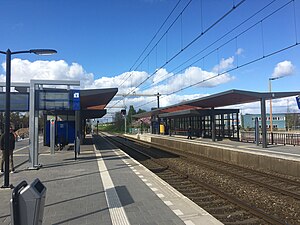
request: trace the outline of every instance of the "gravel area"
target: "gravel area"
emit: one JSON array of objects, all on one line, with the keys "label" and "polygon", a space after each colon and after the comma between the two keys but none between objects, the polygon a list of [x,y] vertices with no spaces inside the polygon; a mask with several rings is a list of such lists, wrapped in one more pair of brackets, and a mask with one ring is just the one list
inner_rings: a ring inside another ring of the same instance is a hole
[{"label": "gravel area", "polygon": [[189,161],[184,160],[177,158],[166,158],[162,160],[166,163],[175,167],[179,170],[191,175],[199,177],[201,180],[217,187],[232,195],[237,196],[241,199],[247,201],[251,204],[267,212],[280,218],[288,224],[300,224],[300,201],[294,199],[294,198],[282,195],[256,185],[243,181],[237,179],[205,167],[202,167]]}]

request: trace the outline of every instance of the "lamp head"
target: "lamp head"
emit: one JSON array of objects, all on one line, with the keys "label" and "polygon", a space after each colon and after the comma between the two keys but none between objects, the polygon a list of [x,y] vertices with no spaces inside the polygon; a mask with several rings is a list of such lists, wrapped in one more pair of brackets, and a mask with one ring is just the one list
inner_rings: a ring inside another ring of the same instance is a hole
[{"label": "lamp head", "polygon": [[56,50],[50,49],[32,49],[31,48],[30,53],[33,53],[39,55],[49,55],[56,54],[57,52]]}]

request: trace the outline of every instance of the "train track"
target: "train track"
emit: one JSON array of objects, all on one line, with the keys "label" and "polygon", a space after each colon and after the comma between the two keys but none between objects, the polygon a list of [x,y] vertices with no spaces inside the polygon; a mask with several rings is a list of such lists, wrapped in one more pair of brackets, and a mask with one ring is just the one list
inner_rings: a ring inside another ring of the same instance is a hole
[{"label": "train track", "polygon": [[[206,167],[221,173],[225,173],[240,180],[255,184],[268,189],[272,191],[277,192],[284,195],[289,196],[295,199],[300,200],[300,182],[295,180],[290,179],[280,176],[273,174],[266,173],[259,171],[235,165],[219,161],[212,159],[199,155],[191,153],[187,153],[176,149],[168,149],[164,147],[163,150],[169,152],[174,153],[187,160]],[[152,147],[159,148],[158,144],[146,143],[142,141],[137,141],[132,139],[135,143],[152,148]],[[160,145],[160,149],[162,148]]]},{"label": "train track", "polygon": [[133,157],[176,189],[196,203],[222,222],[229,225],[242,224],[286,224],[285,222],[275,216],[269,214],[243,200],[239,199],[232,195],[227,193],[215,186],[199,180],[199,177],[180,171],[176,166],[165,162],[166,159],[171,158],[180,158],[180,156],[173,153],[153,151],[153,148],[149,151],[141,150],[141,146],[136,146],[132,141],[124,141],[124,139],[113,137],[105,137],[110,139],[113,143]]}]

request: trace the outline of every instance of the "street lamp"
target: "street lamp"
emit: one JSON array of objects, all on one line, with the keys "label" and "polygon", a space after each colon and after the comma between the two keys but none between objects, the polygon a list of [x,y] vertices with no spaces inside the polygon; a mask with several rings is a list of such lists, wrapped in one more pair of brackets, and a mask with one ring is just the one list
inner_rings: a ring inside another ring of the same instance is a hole
[{"label": "street lamp", "polygon": [[6,152],[5,157],[4,184],[1,188],[8,188],[12,187],[9,183],[9,151],[10,145],[9,141],[10,123],[10,98],[11,78],[11,55],[27,53],[33,53],[39,55],[51,55],[57,53],[57,51],[56,50],[48,49],[33,49],[24,51],[20,51],[12,52],[9,48],[6,52],[2,51],[0,51],[1,54],[5,54],[6,56],[6,98],[5,119],[5,131],[4,129],[5,137],[5,150]]},{"label": "street lamp", "polygon": [[[272,136],[273,128],[273,124],[272,109],[272,95],[271,94],[270,100],[270,130]],[[271,85],[271,81],[279,79],[283,77],[284,76],[279,76],[281,77],[275,77],[269,78],[269,89],[270,95],[272,91]],[[273,137],[272,140],[273,142]]]}]

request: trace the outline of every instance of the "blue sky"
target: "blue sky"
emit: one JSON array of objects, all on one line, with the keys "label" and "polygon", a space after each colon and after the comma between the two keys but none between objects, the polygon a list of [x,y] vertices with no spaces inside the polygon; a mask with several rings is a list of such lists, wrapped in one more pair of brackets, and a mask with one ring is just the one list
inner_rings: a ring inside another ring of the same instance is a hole
[{"label": "blue sky", "polygon": [[[159,92],[165,94],[175,93],[161,98],[161,105],[165,106],[189,99],[232,89],[238,89],[254,91],[268,91],[268,78],[272,76],[284,76],[272,82],[272,91],[298,91],[300,50],[299,45],[248,65],[242,66],[252,61],[298,43],[300,39],[300,0],[291,1],[287,0],[231,0],[154,0],[91,0],[86,1],[72,0],[2,0],[0,4],[1,12],[1,21],[0,50],[5,51],[8,47],[13,51],[37,48],[52,48],[57,50],[58,54],[45,57],[27,54],[14,56],[12,64],[12,81],[28,82],[30,78],[39,79],[81,79],[82,88],[97,88],[118,87],[122,94],[131,92],[152,94]],[[126,99],[126,104],[147,109],[156,105],[156,101],[146,104],[156,98],[143,97],[135,98]],[[295,100],[281,100],[274,103],[275,112],[286,111],[287,107],[297,111]],[[178,6],[138,62],[134,64],[142,52],[174,7],[179,2]],[[269,6],[210,47],[207,47],[268,4]],[[0,56],[0,81],[5,81],[5,56]],[[162,39],[158,41],[187,4],[187,8]],[[243,112],[256,112],[256,104],[242,106]],[[218,23],[212,26],[216,21],[232,9],[233,5],[238,6]],[[197,57],[177,69],[178,66],[198,53]],[[180,89],[197,83],[199,84],[179,92],[175,92]],[[215,76],[217,77],[206,82],[201,81]],[[163,64],[178,53],[167,65]],[[201,36],[193,44],[189,45],[199,35]],[[273,12],[286,4],[279,12]],[[111,104],[123,105],[122,101]],[[149,79],[139,86],[149,75]],[[158,73],[153,73],[162,66]]]}]

